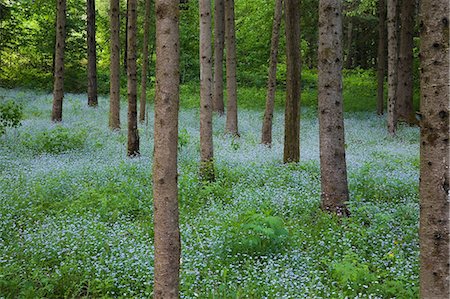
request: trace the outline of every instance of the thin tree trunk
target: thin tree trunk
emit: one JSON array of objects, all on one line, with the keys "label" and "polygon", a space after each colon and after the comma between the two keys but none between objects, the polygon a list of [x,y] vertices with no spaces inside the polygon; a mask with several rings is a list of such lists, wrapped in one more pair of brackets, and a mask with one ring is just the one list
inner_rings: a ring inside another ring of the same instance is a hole
[{"label": "thin tree trunk", "polygon": [[179,298],[179,276],[181,247],[180,240],[178,203],[177,174],[178,117],[179,101],[179,28],[178,22],[179,8],[179,0],[156,0],[156,85],[154,131],[153,187],[154,211],[154,242],[155,250],[154,273],[154,298],[169,299]]},{"label": "thin tree trunk", "polygon": [[449,0],[421,0],[421,32],[420,36],[421,44],[420,48],[421,56],[421,118],[420,181],[419,189],[420,197],[420,223],[419,228],[420,250],[420,298],[446,299],[450,298],[449,263],[450,255],[449,234],[450,230],[449,215],[449,75]]},{"label": "thin tree trunk", "polygon": [[139,156],[139,140],[137,116],[137,78],[136,55],[137,15],[136,8],[137,10],[137,0],[128,0],[128,18],[127,51],[127,73],[128,81],[127,79],[128,101],[128,142],[127,153],[129,157]]},{"label": "thin tree trunk", "polygon": [[212,118],[212,54],[211,43],[212,39],[211,34],[211,4],[210,0],[199,0],[200,22],[200,149],[201,159],[200,174],[201,178],[207,181],[214,181],[213,149]]},{"label": "thin tree trunk", "polygon": [[283,0],[275,0],[274,16],[272,34],[271,47],[269,67],[269,73],[267,86],[266,107],[263,122],[261,143],[265,144],[270,146],[272,142],[272,125],[274,106],[276,87],[277,55],[278,57],[279,32],[281,23],[282,15]]},{"label": "thin tree trunk", "polygon": [[300,12],[299,10],[300,0],[285,0],[286,46],[287,68],[286,81],[286,96],[285,119],[284,155],[283,159],[284,163],[294,162],[298,162],[300,158],[300,113],[299,109],[300,95],[300,78],[301,74],[300,53]]},{"label": "thin tree trunk", "polygon": [[147,86],[147,76],[149,60],[149,38],[151,11],[151,0],[146,0],[145,5],[145,13],[144,28],[143,51],[143,61],[142,65],[141,84],[140,106],[139,119],[142,124],[145,120],[145,108],[146,104]]},{"label": "thin tree trunk", "polygon": [[394,135],[396,134],[397,120],[398,120],[396,107],[397,97],[398,74],[397,70],[398,66],[398,15],[397,10],[398,4],[398,0],[387,0],[387,11],[388,33],[388,108],[387,122],[388,130],[389,134]]},{"label": "thin tree trunk", "polygon": [[384,89],[386,69],[386,4],[385,0],[379,0],[378,8],[379,18],[379,31],[377,63],[377,115],[383,115],[384,111]]},{"label": "thin tree trunk", "polygon": [[66,0],[57,0],[57,14],[56,33],[54,73],[54,79],[53,100],[52,113],[51,118],[53,122],[58,122],[62,121],[62,111],[64,92],[64,58],[66,22]]},{"label": "thin tree trunk", "polygon": [[124,50],[123,63],[123,67],[126,74],[128,70],[127,64],[128,62],[127,53],[128,55],[128,36],[129,18],[129,14],[128,9],[129,3],[128,5],[129,0],[126,0],[127,6],[125,16],[125,35]]},{"label": "thin tree trunk", "polygon": [[223,84],[223,67],[224,45],[225,16],[224,7],[224,0],[215,0],[214,29],[215,43],[214,52],[214,87],[213,106],[213,110],[220,115],[224,114]]},{"label": "thin tree trunk", "polygon": [[239,137],[238,128],[237,101],[237,89],[236,66],[237,62],[236,55],[235,23],[234,4],[234,0],[225,0],[225,33],[226,55],[226,64],[227,106],[226,125],[225,132]]},{"label": "thin tree trunk", "polygon": [[352,66],[354,58],[353,57],[352,48],[353,28],[353,24],[351,19],[349,16],[349,20],[347,30],[347,54],[345,64],[346,69],[350,69]]},{"label": "thin tree trunk", "polygon": [[414,125],[416,122],[413,105],[413,41],[415,1],[401,0],[400,17],[401,22],[400,37],[398,71],[397,107],[398,119]]},{"label": "thin tree trunk", "polygon": [[88,106],[94,107],[98,106],[97,83],[97,68],[96,45],[96,25],[95,17],[96,19],[95,4],[95,0],[87,0],[87,40],[88,62],[87,68],[88,74]]},{"label": "thin tree trunk", "polygon": [[111,29],[110,46],[111,50],[110,65],[110,101],[109,124],[110,128],[114,130],[120,130],[120,39],[119,35],[120,31],[120,7],[119,0],[110,0],[110,25]]}]

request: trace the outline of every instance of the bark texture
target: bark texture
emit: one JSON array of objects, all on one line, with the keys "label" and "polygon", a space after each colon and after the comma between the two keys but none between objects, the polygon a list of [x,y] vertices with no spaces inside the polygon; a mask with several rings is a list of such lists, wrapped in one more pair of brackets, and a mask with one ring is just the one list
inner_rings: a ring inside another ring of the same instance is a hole
[{"label": "bark texture", "polygon": [[226,125],[225,132],[235,136],[239,136],[238,129],[237,100],[237,89],[236,66],[237,62],[236,55],[235,23],[234,4],[234,0],[225,0],[225,33],[226,55],[226,66],[227,104]]},{"label": "bark texture", "polygon": [[57,10],[56,33],[55,51],[54,64],[54,79],[53,100],[51,120],[54,122],[58,122],[62,121],[62,111],[64,92],[64,52],[65,48],[66,14],[66,0],[57,0]]},{"label": "bark texture", "polygon": [[212,39],[211,34],[211,4],[210,0],[199,0],[200,22],[200,151],[201,157],[200,176],[205,180],[210,181],[214,180],[213,147],[212,120],[212,54],[211,43]]},{"label": "bark texture", "polygon": [[214,38],[215,36],[214,45],[214,87],[213,106],[213,110],[221,115],[225,114],[224,113],[223,86],[223,67],[224,45],[225,16],[224,7],[224,0],[215,0],[215,4],[214,8],[215,12],[214,17]]},{"label": "bark texture", "polygon": [[449,232],[449,151],[449,34],[449,2],[445,0],[421,0],[421,32],[420,36],[421,42],[420,50],[421,64],[421,111],[422,117],[420,122],[421,132],[420,165],[420,225],[419,229],[420,247],[420,298],[433,299],[446,299],[450,298],[449,263]]},{"label": "bark texture", "polygon": [[110,0],[110,48],[111,52],[110,63],[110,101],[109,124],[110,128],[114,130],[120,130],[120,40],[119,36],[120,28],[120,9],[119,0]]},{"label": "bark texture", "polygon": [[87,40],[88,62],[87,68],[88,74],[88,106],[94,107],[98,106],[97,83],[97,66],[96,43],[96,23],[95,0],[87,0]]},{"label": "bark texture", "polygon": [[276,82],[277,60],[278,55],[279,33],[281,23],[282,15],[283,0],[275,0],[274,18],[273,22],[270,57],[268,81],[267,86],[266,105],[264,117],[263,122],[261,143],[265,144],[270,146],[272,142],[272,125],[274,106],[275,97],[276,89]]},{"label": "bark texture", "polygon": [[156,83],[154,135],[153,184],[154,212],[154,233],[155,251],[154,274],[154,298],[171,299],[179,298],[179,275],[181,246],[180,241],[178,206],[177,170],[178,120],[179,97],[179,0],[156,0]]},{"label": "bark texture", "polygon": [[140,122],[144,122],[145,120],[146,94],[147,96],[147,77],[149,61],[149,37],[151,13],[152,1],[150,0],[146,0],[145,5],[144,33],[143,46],[143,57],[141,79],[141,86],[140,103],[139,118]]},{"label": "bark texture", "polygon": [[396,130],[398,118],[397,113],[397,96],[398,74],[398,8],[398,0],[387,0],[388,43],[388,98],[387,125],[389,134],[394,135],[396,134]]},{"label": "bark texture", "polygon": [[348,211],[346,207],[346,202],[349,197],[346,166],[343,109],[342,80],[343,53],[342,52],[342,4],[341,0],[319,0],[319,39],[318,74],[318,91],[320,154],[321,184],[321,206],[322,210],[342,216],[348,216]]},{"label": "bark texture", "polygon": [[137,16],[137,0],[128,0],[128,17],[127,52],[127,80],[128,102],[128,138],[127,155],[131,157],[139,155],[139,140],[137,116],[137,78],[136,55]]},{"label": "bark texture", "polygon": [[284,163],[294,162],[298,162],[300,158],[300,142],[299,138],[300,130],[299,108],[300,96],[300,76],[301,72],[300,57],[300,12],[299,10],[300,0],[286,0],[285,5],[286,55],[287,59],[286,90],[285,125],[284,150]]},{"label": "bark texture", "polygon": [[378,6],[379,22],[379,36],[378,40],[377,63],[377,115],[383,115],[384,111],[384,89],[386,69],[386,4],[385,0],[379,0]]}]

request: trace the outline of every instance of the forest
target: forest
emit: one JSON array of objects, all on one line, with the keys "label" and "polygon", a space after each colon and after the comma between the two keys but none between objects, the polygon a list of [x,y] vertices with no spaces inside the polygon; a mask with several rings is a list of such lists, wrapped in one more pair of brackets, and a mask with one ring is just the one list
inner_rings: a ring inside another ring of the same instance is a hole
[{"label": "forest", "polygon": [[0,298],[397,298],[450,299],[449,115],[450,103],[449,0],[13,0],[0,0]]}]

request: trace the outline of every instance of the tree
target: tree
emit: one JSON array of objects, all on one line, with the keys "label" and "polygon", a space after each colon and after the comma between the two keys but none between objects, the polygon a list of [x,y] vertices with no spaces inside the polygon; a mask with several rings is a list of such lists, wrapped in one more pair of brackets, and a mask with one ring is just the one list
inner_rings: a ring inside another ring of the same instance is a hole
[{"label": "tree", "polygon": [[53,122],[58,122],[62,121],[62,111],[64,92],[64,60],[65,40],[66,18],[66,0],[57,0],[57,10],[56,33],[55,51],[54,64],[54,80],[53,99],[52,114],[51,118]]},{"label": "tree", "polygon": [[200,22],[200,143],[201,161],[200,174],[202,178],[208,181],[214,180],[213,149],[212,120],[212,69],[211,28],[211,4],[210,0],[199,0]]},{"label": "tree", "polygon": [[179,28],[178,24],[179,8],[179,0],[156,0],[156,83],[155,106],[154,135],[153,184],[154,216],[154,242],[155,250],[154,273],[154,298],[178,298],[179,292],[179,277],[181,245],[180,240],[178,203],[177,170],[178,122],[179,96]]},{"label": "tree", "polygon": [[225,17],[224,8],[224,0],[215,0],[215,4],[214,8],[215,12],[214,17],[214,34],[215,38],[214,43],[214,85],[213,106],[213,110],[219,113],[220,116],[224,114],[223,87],[223,66],[224,44]]},{"label": "tree", "polygon": [[300,95],[300,74],[301,70],[300,59],[300,37],[299,14],[299,0],[286,0],[285,4],[286,42],[287,71],[286,78],[286,96],[285,119],[284,155],[283,159],[284,163],[294,162],[298,162],[300,158],[300,142],[299,138],[300,130],[299,107]]},{"label": "tree", "polygon": [[398,27],[398,14],[397,12],[398,0],[387,0],[387,4],[388,40],[388,106],[388,110],[387,121],[388,131],[391,135],[395,135],[398,117],[397,116],[397,96],[398,74]]},{"label": "tree", "polygon": [[151,0],[146,0],[145,5],[145,13],[144,28],[143,51],[142,73],[141,76],[141,86],[140,105],[139,120],[144,123],[145,117],[146,96],[147,82],[147,76],[149,60],[149,35],[151,12]]},{"label": "tree", "polygon": [[420,49],[421,85],[421,100],[420,109],[421,113],[420,162],[420,182],[419,186],[420,200],[420,224],[419,228],[420,250],[420,298],[446,299],[450,297],[449,263],[449,197],[449,66],[449,2],[445,0],[421,0],[421,31],[420,35],[421,43]]},{"label": "tree", "polygon": [[95,9],[95,0],[87,0],[87,40],[88,62],[87,68],[88,74],[88,106],[94,107],[98,106],[97,83],[97,68],[96,45],[96,29],[95,20],[96,16]]},{"label": "tree", "polygon": [[319,39],[318,62],[318,92],[320,155],[321,183],[322,194],[321,195],[321,206],[322,210],[342,216],[349,215],[345,205],[349,197],[346,166],[343,109],[342,80],[343,55],[342,50],[342,4],[341,0],[320,0],[319,5]]},{"label": "tree", "polygon": [[136,27],[137,23],[137,0],[128,0],[128,5],[127,9],[128,13],[127,44],[127,75],[128,105],[128,141],[127,154],[131,157],[139,155],[139,138],[137,120],[137,79],[136,56],[136,39],[137,31]]},{"label": "tree", "polygon": [[235,21],[234,8],[234,0],[225,0],[225,34],[226,56],[226,68],[227,102],[226,129],[225,127],[226,132],[235,136],[239,136],[238,129],[237,100],[237,89],[236,66],[237,62],[236,55]]},{"label": "tree", "polygon": [[110,0],[110,49],[111,53],[110,58],[110,102],[109,125],[111,129],[116,130],[120,129],[120,40],[119,36],[120,30],[120,11],[119,0]]},{"label": "tree", "polygon": [[272,33],[271,46],[269,66],[269,73],[267,87],[266,106],[263,123],[262,132],[262,136],[261,143],[265,144],[270,146],[272,142],[272,124],[274,105],[275,96],[276,90],[276,81],[277,59],[278,54],[279,34],[280,24],[281,26],[282,12],[283,0],[275,0],[275,7]]},{"label": "tree", "polygon": [[386,68],[386,4],[385,0],[379,0],[378,4],[379,24],[378,52],[377,55],[377,115],[383,115],[384,111],[384,88]]}]

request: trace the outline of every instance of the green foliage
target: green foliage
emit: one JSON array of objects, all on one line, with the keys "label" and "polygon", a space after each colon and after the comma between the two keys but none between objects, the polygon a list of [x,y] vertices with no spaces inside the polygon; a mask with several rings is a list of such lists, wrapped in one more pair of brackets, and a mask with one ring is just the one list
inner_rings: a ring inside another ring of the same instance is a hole
[{"label": "green foliage", "polygon": [[184,128],[182,129],[181,129],[178,135],[178,148],[180,149],[184,147],[188,144],[189,144],[191,137],[187,130]]},{"label": "green foliage", "polygon": [[43,131],[33,135],[26,133],[23,136],[23,144],[38,154],[48,153],[51,154],[58,154],[72,150],[81,149],[84,147],[87,137],[87,130],[73,130],[60,125],[58,125],[49,130]]},{"label": "green foliage", "polygon": [[17,128],[21,123],[23,116],[23,106],[14,102],[14,101],[10,100],[5,103],[0,103],[0,136],[5,134],[7,127],[13,128]]}]

